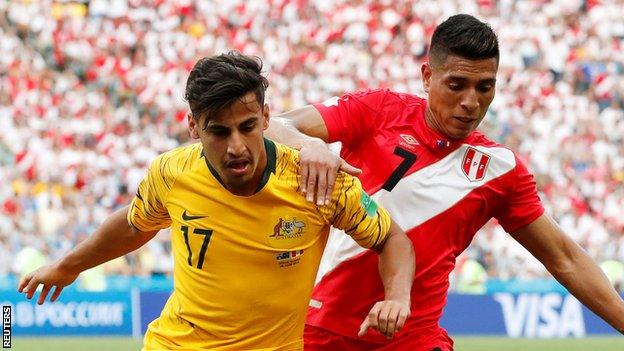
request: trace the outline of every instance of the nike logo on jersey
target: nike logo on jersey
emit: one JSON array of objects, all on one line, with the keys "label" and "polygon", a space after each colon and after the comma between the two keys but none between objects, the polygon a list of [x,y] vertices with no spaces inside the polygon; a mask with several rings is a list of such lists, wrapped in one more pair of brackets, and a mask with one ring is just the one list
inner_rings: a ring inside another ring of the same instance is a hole
[{"label": "nike logo on jersey", "polygon": [[187,213],[185,209],[182,215],[182,219],[186,221],[194,220],[204,218],[208,216],[195,216],[187,214]]}]

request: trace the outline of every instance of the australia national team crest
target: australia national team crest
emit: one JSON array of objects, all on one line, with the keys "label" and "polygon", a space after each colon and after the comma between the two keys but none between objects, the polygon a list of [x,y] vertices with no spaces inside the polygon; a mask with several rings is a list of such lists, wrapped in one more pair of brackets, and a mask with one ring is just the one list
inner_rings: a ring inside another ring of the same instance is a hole
[{"label": "australia national team crest", "polygon": [[480,151],[472,147],[468,147],[463,158],[462,166],[462,170],[466,177],[471,181],[479,181],[484,179],[488,166],[491,157]]},{"label": "australia national team crest", "polygon": [[269,237],[276,240],[291,239],[298,238],[302,236],[306,227],[306,223],[294,217],[292,219],[288,219],[280,218],[278,222],[274,227],[273,233]]}]

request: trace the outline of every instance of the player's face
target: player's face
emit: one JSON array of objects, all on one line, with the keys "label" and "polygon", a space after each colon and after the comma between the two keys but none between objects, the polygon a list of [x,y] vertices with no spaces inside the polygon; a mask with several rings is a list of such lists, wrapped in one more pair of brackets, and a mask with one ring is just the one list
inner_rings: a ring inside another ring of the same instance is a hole
[{"label": "player's face", "polygon": [[426,114],[427,123],[430,127],[452,139],[458,139],[466,137],[475,130],[485,116],[487,110],[495,95],[495,86],[498,63],[496,58],[472,60],[450,55],[444,61],[436,66],[425,63],[422,67],[424,89],[429,93]]},{"label": "player's face", "polygon": [[259,185],[267,163],[266,151],[264,146],[263,131],[269,126],[269,105],[260,106],[254,93],[250,92],[218,116],[213,117],[203,130],[205,116],[196,122],[190,115],[188,119],[190,133],[193,138],[200,139],[204,150],[204,154],[210,164],[216,171],[227,188],[234,194],[247,196],[253,194]]}]

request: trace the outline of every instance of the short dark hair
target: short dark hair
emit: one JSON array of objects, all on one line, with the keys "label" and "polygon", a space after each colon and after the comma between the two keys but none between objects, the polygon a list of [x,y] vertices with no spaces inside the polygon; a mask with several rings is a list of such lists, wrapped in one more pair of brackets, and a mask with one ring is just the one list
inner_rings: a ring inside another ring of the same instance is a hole
[{"label": "short dark hair", "polygon": [[216,56],[202,58],[195,64],[188,77],[185,92],[185,98],[188,102],[193,117],[197,122],[203,114],[207,117],[203,127],[205,129],[210,118],[220,113],[248,93],[253,92],[260,107],[264,105],[265,92],[269,84],[267,79],[262,74],[263,63],[259,57],[244,55],[235,51],[230,52]]},{"label": "short dark hair", "polygon": [[449,54],[471,60],[495,58],[499,61],[499,52],[498,39],[496,34],[488,24],[479,20],[471,15],[463,14],[459,14],[450,17],[446,20],[437,26],[433,34],[429,51],[429,62],[433,65],[438,65],[443,63]]}]

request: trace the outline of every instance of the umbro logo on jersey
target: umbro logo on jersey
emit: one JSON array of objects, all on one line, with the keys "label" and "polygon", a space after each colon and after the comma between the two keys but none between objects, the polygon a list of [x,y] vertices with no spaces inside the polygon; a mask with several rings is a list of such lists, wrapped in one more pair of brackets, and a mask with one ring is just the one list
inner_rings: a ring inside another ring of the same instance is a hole
[{"label": "umbro logo on jersey", "polygon": [[187,221],[199,219],[207,217],[208,216],[196,216],[188,214],[187,213],[185,209],[182,215],[182,219],[185,221]]},{"label": "umbro logo on jersey", "polygon": [[400,136],[399,145],[400,145],[408,149],[414,150],[416,146],[419,146],[420,144],[417,139],[413,136],[408,134],[400,134]]},{"label": "umbro logo on jersey", "polygon": [[407,143],[414,146],[419,145],[419,143],[414,136],[406,134],[400,134],[400,137]]},{"label": "umbro logo on jersey", "polygon": [[482,180],[485,176],[489,162],[491,157],[480,151],[474,148],[470,147],[466,151],[463,158],[462,166],[462,170],[464,174],[469,180],[473,182]]}]

